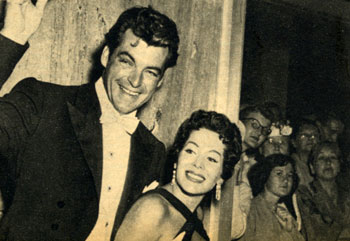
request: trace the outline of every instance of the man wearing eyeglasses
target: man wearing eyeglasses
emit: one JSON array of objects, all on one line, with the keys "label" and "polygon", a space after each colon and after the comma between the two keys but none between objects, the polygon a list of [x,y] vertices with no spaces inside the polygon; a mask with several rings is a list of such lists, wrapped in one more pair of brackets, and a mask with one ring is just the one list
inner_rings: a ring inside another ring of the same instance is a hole
[{"label": "man wearing eyeglasses", "polygon": [[246,220],[249,212],[251,199],[252,199],[252,193],[247,176],[247,174],[251,166],[256,163],[255,154],[258,153],[258,149],[266,139],[271,132],[271,124],[273,117],[273,115],[269,109],[264,105],[257,105],[253,106],[249,106],[241,110],[240,114],[242,141],[242,148],[243,152],[240,160],[235,167],[235,171],[234,176],[235,180],[234,189],[234,195],[232,227],[231,233],[234,240],[240,237],[244,234],[246,227]]},{"label": "man wearing eyeglasses", "polygon": [[271,132],[270,125],[271,127],[271,114],[268,109],[263,106],[251,106],[253,107],[248,107],[242,110],[240,114],[240,119],[243,123],[245,127],[245,136],[243,137],[243,141],[242,145],[243,147],[243,151],[250,149],[256,149],[265,141],[267,137]]}]

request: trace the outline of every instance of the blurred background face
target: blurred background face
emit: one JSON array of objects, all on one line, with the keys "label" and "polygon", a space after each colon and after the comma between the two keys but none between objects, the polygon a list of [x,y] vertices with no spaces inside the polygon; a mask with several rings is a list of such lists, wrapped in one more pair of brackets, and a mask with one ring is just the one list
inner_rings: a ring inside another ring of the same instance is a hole
[{"label": "blurred background face", "polygon": [[299,152],[310,152],[314,146],[318,143],[320,138],[319,133],[319,132],[316,126],[310,125],[303,125],[299,130],[298,135],[297,133],[296,138],[294,141],[294,145],[298,153]]},{"label": "blurred background face", "polygon": [[293,179],[294,171],[292,166],[289,162],[286,166],[278,166],[273,168],[267,181],[265,185],[265,191],[267,191],[271,193],[280,198],[285,196],[289,194],[291,191],[293,184]]},{"label": "blurred background face", "polygon": [[337,142],[339,136],[342,132],[344,127],[343,123],[341,121],[334,119],[332,119],[328,121],[327,124],[322,126],[323,136],[324,140],[331,142]]},{"label": "blurred background face", "polygon": [[261,148],[261,154],[266,157],[267,156],[274,154],[280,154],[289,155],[289,142],[290,144],[289,136],[271,136],[273,137],[268,137],[263,144]]},{"label": "blurred background face", "polygon": [[206,193],[213,189],[217,182],[221,179],[222,169],[223,169],[224,153],[225,146],[219,138],[219,134],[213,131],[201,128],[203,129],[196,130],[191,133],[182,150],[180,151],[177,165],[176,178],[177,184],[187,193],[195,195],[201,195]]},{"label": "blurred background face", "polygon": [[314,161],[313,169],[314,175],[315,173],[316,178],[323,180],[334,180],[338,174],[340,170],[340,161],[336,152],[336,151],[329,147],[326,146],[322,148]]},{"label": "blurred background face", "polygon": [[245,150],[251,148],[258,148],[265,140],[270,133],[270,129],[271,121],[266,118],[259,112],[253,112],[249,114],[248,113],[247,117],[242,120],[245,126],[245,130],[246,130],[243,142],[243,149]]}]

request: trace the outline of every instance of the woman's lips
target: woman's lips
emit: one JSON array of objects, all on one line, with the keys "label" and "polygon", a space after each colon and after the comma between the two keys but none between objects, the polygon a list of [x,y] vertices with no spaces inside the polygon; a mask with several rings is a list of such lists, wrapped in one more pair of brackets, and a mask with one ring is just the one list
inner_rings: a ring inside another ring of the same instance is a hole
[{"label": "woman's lips", "polygon": [[186,177],[193,182],[198,183],[203,183],[201,182],[205,181],[204,175],[203,177],[201,174],[198,174],[192,171],[186,171]]}]

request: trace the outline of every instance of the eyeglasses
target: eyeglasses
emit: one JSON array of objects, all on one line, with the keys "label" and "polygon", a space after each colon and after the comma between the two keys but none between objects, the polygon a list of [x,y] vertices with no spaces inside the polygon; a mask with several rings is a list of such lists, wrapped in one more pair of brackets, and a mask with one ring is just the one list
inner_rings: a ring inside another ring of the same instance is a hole
[{"label": "eyeglasses", "polygon": [[279,146],[279,147],[284,145],[288,145],[289,144],[285,141],[279,140],[273,140],[272,138],[268,138],[268,139],[267,141],[271,144],[275,146]]},{"label": "eyeglasses", "polygon": [[310,134],[302,134],[298,137],[301,139],[306,139],[306,138],[310,140],[315,140],[319,139],[318,135]]},{"label": "eyeglasses", "polygon": [[257,130],[261,130],[261,134],[265,136],[268,136],[271,132],[271,131],[270,127],[265,127],[261,125],[259,121],[254,118],[246,118],[242,120],[246,120],[250,122],[250,126],[254,129]]}]

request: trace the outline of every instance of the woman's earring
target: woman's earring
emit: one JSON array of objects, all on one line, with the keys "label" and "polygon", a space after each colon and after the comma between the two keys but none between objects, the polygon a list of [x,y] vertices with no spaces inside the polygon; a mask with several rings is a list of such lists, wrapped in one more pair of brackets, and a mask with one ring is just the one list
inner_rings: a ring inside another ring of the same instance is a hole
[{"label": "woman's earring", "polygon": [[174,185],[176,181],[175,178],[176,180],[176,163],[174,163],[174,166],[172,178],[171,185]]},{"label": "woman's earring", "polygon": [[217,201],[219,201],[221,197],[221,183],[217,183],[216,186],[216,195],[215,196]]}]

